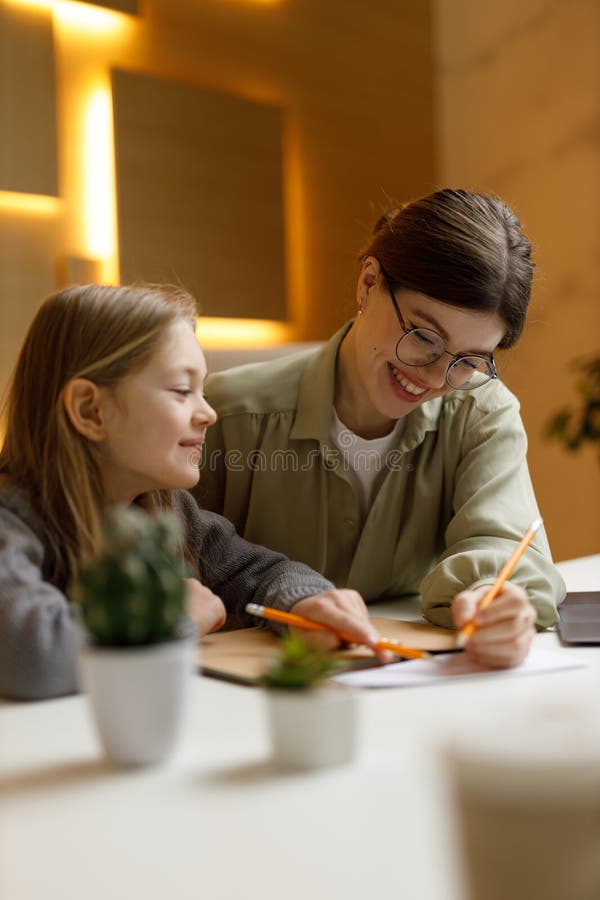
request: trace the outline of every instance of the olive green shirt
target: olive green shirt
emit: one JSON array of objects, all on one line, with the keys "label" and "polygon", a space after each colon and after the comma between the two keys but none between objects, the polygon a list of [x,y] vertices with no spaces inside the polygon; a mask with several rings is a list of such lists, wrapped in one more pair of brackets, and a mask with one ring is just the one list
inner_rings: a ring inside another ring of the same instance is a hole
[{"label": "olive green shirt", "polygon": [[[330,440],[336,357],[341,342],[352,323],[347,323],[323,348],[215,374],[207,379],[206,396],[220,418],[208,431],[202,475],[196,496],[201,505],[229,517],[243,536],[308,564],[340,587],[353,587],[369,602],[422,593],[424,613],[434,624],[451,625],[451,601],[460,590],[491,583],[538,512],[526,461],[527,442],[516,398],[497,379],[472,392],[455,392],[423,403],[407,416],[396,446],[386,457],[387,471],[365,521],[361,522],[357,495],[341,454]],[[510,580],[525,587],[538,613],[538,625],[545,627],[557,622],[557,605],[566,593],[562,579],[553,565],[546,537],[541,528]]]}]

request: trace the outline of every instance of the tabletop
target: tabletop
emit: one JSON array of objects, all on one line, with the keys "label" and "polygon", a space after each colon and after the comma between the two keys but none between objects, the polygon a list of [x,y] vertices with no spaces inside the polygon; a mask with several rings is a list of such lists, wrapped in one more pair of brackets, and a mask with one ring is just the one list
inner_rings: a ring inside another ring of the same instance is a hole
[{"label": "tabletop", "polygon": [[[600,695],[600,647],[562,648],[555,632],[536,635],[536,646],[571,654],[587,661],[584,668],[526,677],[484,677],[457,684],[360,692],[361,748],[355,765],[307,772],[279,772],[271,763],[261,690],[196,677],[188,714],[174,757],[162,766],[137,770],[114,770],[103,760],[91,724],[86,699],[80,696],[27,704],[5,703],[0,708],[0,895],[8,900],[104,900],[206,897],[210,900],[300,898],[353,898],[411,891],[422,900],[463,900],[454,815],[444,764],[444,748],[458,733],[492,717],[516,723],[532,717],[547,718],[575,708],[590,709]],[[570,590],[600,588],[600,555],[559,564]],[[391,614],[388,604],[375,610]]]}]

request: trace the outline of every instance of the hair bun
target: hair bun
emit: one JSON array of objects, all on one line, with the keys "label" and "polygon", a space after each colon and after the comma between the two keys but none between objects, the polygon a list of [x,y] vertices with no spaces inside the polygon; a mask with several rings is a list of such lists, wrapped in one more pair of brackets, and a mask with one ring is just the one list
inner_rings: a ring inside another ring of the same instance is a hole
[{"label": "hair bun", "polygon": [[373,234],[376,234],[385,227],[390,225],[393,220],[401,210],[399,208],[395,208],[390,210],[385,213],[377,220],[373,229]]}]

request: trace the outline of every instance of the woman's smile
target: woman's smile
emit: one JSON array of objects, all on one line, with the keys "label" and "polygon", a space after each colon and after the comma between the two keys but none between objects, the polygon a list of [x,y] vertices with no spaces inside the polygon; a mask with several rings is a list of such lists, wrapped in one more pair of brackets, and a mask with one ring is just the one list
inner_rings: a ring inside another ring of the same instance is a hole
[{"label": "woman's smile", "polygon": [[191,439],[180,441],[179,445],[183,447],[201,449],[205,442],[205,437],[197,437]]},{"label": "woman's smile", "polygon": [[392,386],[394,390],[401,398],[410,402],[417,402],[422,399],[428,388],[420,385],[410,380],[397,368],[392,363],[387,363],[392,379]]}]

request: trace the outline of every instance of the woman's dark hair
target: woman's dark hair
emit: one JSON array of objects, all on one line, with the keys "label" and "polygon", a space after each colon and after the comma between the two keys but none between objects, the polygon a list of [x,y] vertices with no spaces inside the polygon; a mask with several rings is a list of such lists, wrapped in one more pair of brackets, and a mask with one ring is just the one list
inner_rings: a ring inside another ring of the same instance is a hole
[{"label": "woman's dark hair", "polygon": [[361,255],[376,257],[395,288],[416,291],[453,306],[485,312],[496,312],[506,325],[506,332],[499,346],[505,348],[512,346],[521,334],[530,297],[534,264],[531,258],[531,245],[521,230],[521,223],[504,202],[496,198],[462,190],[444,189],[412,202],[381,217],[375,227],[372,239]]}]

